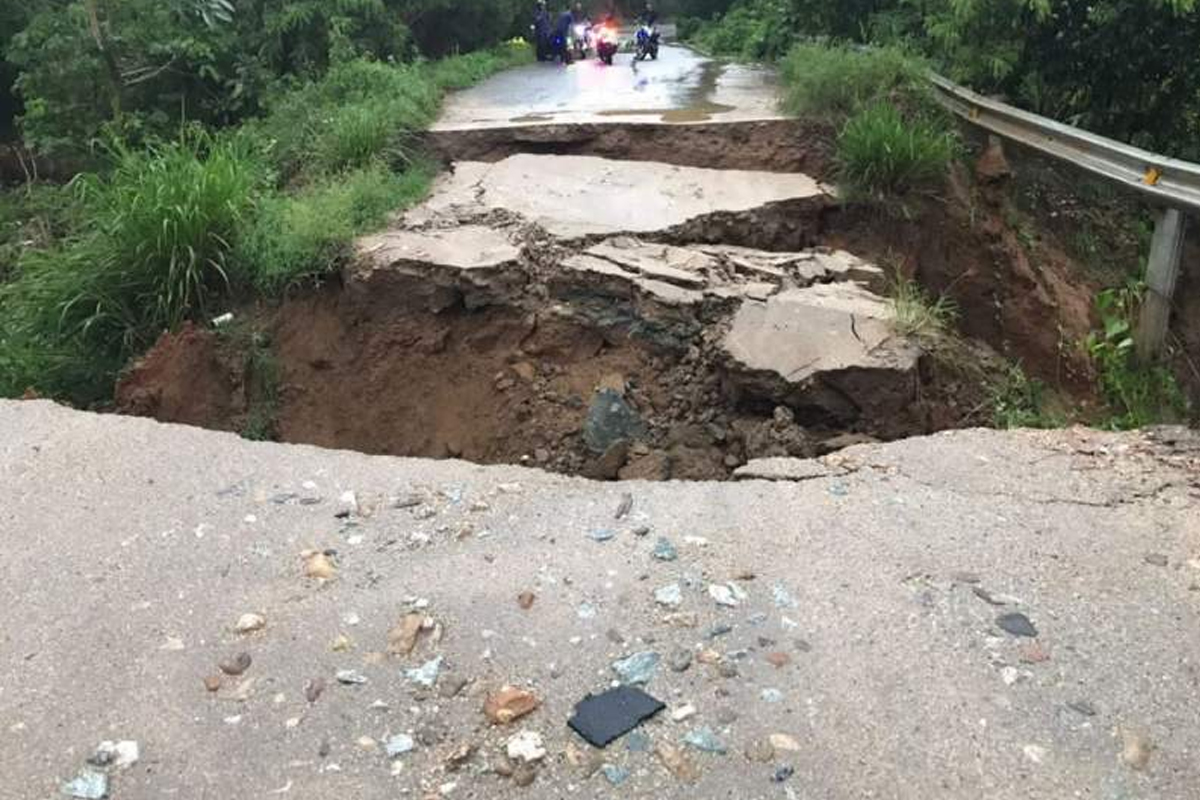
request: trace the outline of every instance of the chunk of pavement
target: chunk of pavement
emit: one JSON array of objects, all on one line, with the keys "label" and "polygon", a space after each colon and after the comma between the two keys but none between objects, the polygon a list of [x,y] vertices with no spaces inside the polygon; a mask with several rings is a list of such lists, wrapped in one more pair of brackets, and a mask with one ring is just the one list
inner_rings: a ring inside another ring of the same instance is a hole
[{"label": "chunk of pavement", "polygon": [[443,659],[439,656],[425,663],[419,667],[405,670],[405,675],[408,680],[421,686],[428,688],[434,686],[440,673],[441,664]]},{"label": "chunk of pavement", "polygon": [[592,452],[603,453],[611,446],[619,441],[636,439],[645,433],[645,426],[638,414],[621,395],[612,389],[607,388],[597,391],[589,408],[583,429],[584,442]]},{"label": "chunk of pavement", "polygon": [[763,302],[742,302],[720,346],[733,378],[757,394],[794,404],[814,406],[843,419],[892,414],[912,403],[920,350],[914,342],[894,332],[895,313],[890,303],[855,283],[834,283],[782,291]]},{"label": "chunk of pavement", "polygon": [[360,239],[356,245],[355,273],[358,279],[368,278],[375,270],[410,274],[451,273],[470,280],[480,280],[482,276],[516,263],[520,253],[519,248],[511,243],[505,230],[475,225],[462,225],[449,228],[421,230],[394,230]]},{"label": "chunk of pavement", "polygon": [[733,475],[736,480],[760,480],[786,482],[790,481],[797,482],[829,477],[839,477],[846,474],[844,469],[832,466],[818,460],[787,457],[771,457],[751,460],[734,471]]},{"label": "chunk of pavement", "polygon": [[485,701],[484,712],[487,718],[494,724],[507,724],[531,713],[539,707],[541,701],[533,692],[513,686],[505,686],[488,696]]},{"label": "chunk of pavement", "polygon": [[590,694],[578,703],[567,725],[593,746],[603,747],[632,730],[640,724],[663,710],[665,705],[639,688],[628,686],[620,686],[596,695]]},{"label": "chunk of pavement", "polygon": [[737,607],[741,601],[747,599],[747,593],[734,583],[725,583],[723,584],[710,584],[708,588],[708,594],[718,605],[726,607]]},{"label": "chunk of pavement", "polygon": [[530,763],[540,760],[545,757],[546,752],[541,734],[534,731],[522,730],[508,739],[506,747],[506,753],[511,760]]},{"label": "chunk of pavement", "polygon": [[[536,224],[555,238],[571,239],[607,235],[661,232],[712,214],[748,212],[769,204],[785,202],[797,206],[797,212],[805,207],[822,208],[830,201],[826,187],[805,174],[711,169],[573,155],[517,154],[493,163],[463,161],[436,182],[428,199],[404,216],[410,228],[445,216],[448,212],[485,213],[491,209],[503,209]],[[653,185],[656,191],[646,192],[644,187]]]},{"label": "chunk of pavement", "polygon": [[61,785],[61,793],[70,797],[86,800],[101,800],[108,797],[108,776],[104,773],[86,767],[78,773],[76,777]]},{"label": "chunk of pavement", "polygon": [[1039,634],[1031,620],[1026,615],[1019,613],[1008,613],[997,618],[996,623],[1002,630],[1016,637],[1035,637]]},{"label": "chunk of pavement", "polygon": [[652,557],[657,560],[668,562],[675,561],[678,557],[678,553],[677,549],[669,540],[664,537],[660,537],[657,541],[652,552]]},{"label": "chunk of pavement", "polygon": [[676,608],[682,604],[682,590],[679,583],[673,583],[657,589],[654,593],[655,600],[657,604],[670,608]]},{"label": "chunk of pavement", "polygon": [[393,758],[411,752],[415,746],[415,742],[412,736],[405,734],[397,734],[390,737],[385,744],[385,750],[388,757]]},{"label": "chunk of pavement", "polygon": [[643,651],[613,662],[611,666],[623,685],[640,685],[649,682],[654,676],[661,660],[660,654],[653,651]]}]

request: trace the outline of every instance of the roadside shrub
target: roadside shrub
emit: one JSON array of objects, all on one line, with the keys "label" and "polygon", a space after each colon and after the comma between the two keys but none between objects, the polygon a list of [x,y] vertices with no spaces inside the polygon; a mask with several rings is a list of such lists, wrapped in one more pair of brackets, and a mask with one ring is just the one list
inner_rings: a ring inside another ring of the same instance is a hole
[{"label": "roadside shrub", "polygon": [[263,200],[241,234],[237,247],[237,259],[250,286],[262,293],[275,295],[305,280],[328,272],[335,268],[354,237],[382,224],[390,213],[413,204],[425,194],[435,172],[431,165],[419,162],[403,174],[394,174],[378,163],[347,174],[322,179],[292,194],[271,196]]},{"label": "roadside shrub", "polygon": [[1103,328],[1089,335],[1086,346],[1096,368],[1100,390],[1112,413],[1103,425],[1113,429],[1128,430],[1166,422],[1179,422],[1187,417],[1187,400],[1170,369],[1163,365],[1138,363],[1133,332],[1145,287],[1140,281],[1134,281],[1123,287],[1103,291],[1097,296],[1096,306]]},{"label": "roadside shrub", "polygon": [[910,113],[932,113],[935,107],[925,76],[928,68],[924,61],[897,47],[864,48],[816,42],[808,42],[795,45],[781,64],[781,74],[785,89],[784,106],[789,112],[840,121],[869,107],[887,101]]},{"label": "roadside shrub", "polygon": [[958,147],[954,134],[922,118],[908,120],[891,104],[880,102],[861,111],[847,121],[838,138],[836,154],[839,183],[852,196],[880,199],[935,185],[942,179]]}]

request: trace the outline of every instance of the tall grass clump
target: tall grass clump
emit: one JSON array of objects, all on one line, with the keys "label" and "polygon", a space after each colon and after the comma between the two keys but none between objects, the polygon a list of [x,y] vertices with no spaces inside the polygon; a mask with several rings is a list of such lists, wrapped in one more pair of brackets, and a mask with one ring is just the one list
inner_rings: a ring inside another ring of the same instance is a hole
[{"label": "tall grass clump", "polygon": [[881,102],[862,110],[847,121],[837,140],[836,157],[839,184],[853,198],[880,200],[906,192],[928,188],[937,184],[944,176],[957,148],[957,140],[953,132],[923,118],[906,119],[895,106]]},{"label": "tall grass clump", "polygon": [[952,327],[958,316],[958,308],[953,299],[945,295],[933,298],[915,281],[898,275],[892,282],[890,298],[894,316],[893,326],[900,335],[921,340],[933,340],[947,333]]},{"label": "tall grass clump", "polygon": [[84,221],[77,231],[52,247],[25,252],[16,279],[0,288],[0,347],[7,353],[0,365],[0,393],[13,394],[27,387],[63,391],[75,397],[101,392],[114,364],[150,344],[160,332],[190,318],[203,316],[216,299],[228,293],[235,278],[230,257],[239,227],[252,205],[262,171],[251,148],[238,139],[191,132],[180,141],[139,151],[113,149],[114,167],[105,177],[85,176],[75,181]]},{"label": "tall grass clump", "polygon": [[864,48],[818,42],[795,44],[781,64],[781,75],[784,86],[784,106],[790,113],[818,117],[837,123],[869,107],[887,101],[910,113],[929,114],[935,107],[926,76],[929,67],[923,60],[897,47]]}]

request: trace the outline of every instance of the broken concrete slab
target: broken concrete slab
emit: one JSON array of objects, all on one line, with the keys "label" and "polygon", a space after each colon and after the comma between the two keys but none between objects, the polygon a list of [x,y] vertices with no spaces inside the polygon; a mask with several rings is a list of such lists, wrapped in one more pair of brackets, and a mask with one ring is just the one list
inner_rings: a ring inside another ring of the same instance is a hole
[{"label": "broken concrete slab", "polygon": [[468,307],[486,302],[472,298],[515,292],[527,280],[519,263],[520,247],[513,242],[508,231],[495,227],[469,224],[419,230],[400,228],[361,238],[355,245],[355,256],[346,269],[347,284],[351,291],[368,288],[373,293],[386,285],[403,284],[405,299],[438,311],[453,305],[465,296]]},{"label": "broken concrete slab", "polygon": [[721,344],[732,377],[740,388],[781,403],[815,406],[839,418],[854,418],[867,413],[888,413],[911,401],[920,351],[916,344],[895,333],[893,310],[886,301],[854,283],[834,283],[784,291],[763,302],[743,302]]},{"label": "broken concrete slab", "polygon": [[819,460],[782,457],[773,457],[753,460],[733,471],[735,480],[801,481],[845,475],[847,470],[823,462]]},{"label": "broken concrete slab", "polygon": [[472,219],[501,210],[520,216],[563,240],[628,233],[664,233],[708,217],[751,212],[782,203],[789,219],[777,221],[773,228],[797,225],[796,205],[817,209],[832,201],[829,190],[815,179],[802,174],[678,167],[654,162],[629,162],[582,156],[552,156],[520,154],[493,163],[461,162],[435,183],[430,198],[405,216],[406,226],[417,227],[448,219]]}]

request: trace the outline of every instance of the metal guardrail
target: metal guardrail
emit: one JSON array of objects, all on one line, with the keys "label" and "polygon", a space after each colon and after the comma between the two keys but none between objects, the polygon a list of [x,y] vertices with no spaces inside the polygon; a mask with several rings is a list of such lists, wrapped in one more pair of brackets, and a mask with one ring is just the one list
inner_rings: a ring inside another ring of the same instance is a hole
[{"label": "metal guardrail", "polygon": [[978,126],[1013,141],[1066,161],[1100,176],[1122,184],[1152,198],[1162,205],[1200,211],[1200,165],[1164,156],[1094,134],[1014,107],[986,97],[934,74],[931,79],[945,105],[956,113]]},{"label": "metal guardrail", "polygon": [[1185,211],[1200,212],[1200,165],[1160,155],[1088,132],[985,97],[938,75],[930,76],[942,102],[952,111],[975,125],[1001,137],[1057,158],[1146,196],[1161,207],[1153,236],[1146,277],[1147,289],[1136,334],[1139,355],[1147,361],[1161,354],[1167,336],[1172,301],[1180,268],[1186,222]]}]

